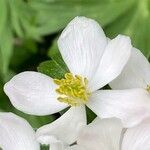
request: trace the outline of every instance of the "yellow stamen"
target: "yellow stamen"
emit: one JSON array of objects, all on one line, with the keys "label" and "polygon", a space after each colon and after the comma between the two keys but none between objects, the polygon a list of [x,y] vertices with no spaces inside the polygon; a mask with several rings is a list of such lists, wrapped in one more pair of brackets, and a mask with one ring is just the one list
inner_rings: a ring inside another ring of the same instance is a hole
[{"label": "yellow stamen", "polygon": [[150,85],[147,85],[146,89],[150,94]]},{"label": "yellow stamen", "polygon": [[66,73],[64,79],[54,79],[54,83],[58,85],[59,87],[60,88],[56,89],[56,92],[60,94],[62,96],[58,97],[58,99],[61,103],[62,102],[66,103],[72,106],[79,106],[80,104],[84,104],[88,102],[89,96],[92,94],[88,91],[87,87],[88,81],[86,78],[82,78],[82,77],[78,75],[72,76],[74,75],[70,73]]}]

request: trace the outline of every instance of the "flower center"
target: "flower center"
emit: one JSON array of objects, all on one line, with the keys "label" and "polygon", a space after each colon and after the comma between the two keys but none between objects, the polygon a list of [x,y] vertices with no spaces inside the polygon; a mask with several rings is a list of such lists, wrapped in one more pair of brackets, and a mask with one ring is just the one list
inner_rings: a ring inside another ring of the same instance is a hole
[{"label": "flower center", "polygon": [[150,85],[147,85],[146,89],[150,94]]},{"label": "flower center", "polygon": [[72,76],[74,75],[70,73],[66,73],[64,79],[54,79],[54,83],[58,85],[60,87],[56,89],[56,92],[60,94],[62,96],[58,97],[58,99],[61,103],[62,102],[66,103],[72,106],[79,106],[79,105],[87,103],[88,100],[90,95],[91,95],[90,91],[87,88],[88,80],[86,78],[82,78],[82,77],[78,75]]}]

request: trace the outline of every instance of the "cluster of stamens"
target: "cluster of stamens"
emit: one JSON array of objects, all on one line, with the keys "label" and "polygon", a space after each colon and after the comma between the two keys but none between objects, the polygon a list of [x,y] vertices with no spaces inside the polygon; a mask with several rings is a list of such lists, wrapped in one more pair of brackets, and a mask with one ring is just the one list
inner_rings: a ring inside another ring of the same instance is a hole
[{"label": "cluster of stamens", "polygon": [[147,85],[146,89],[150,94],[150,85]]},{"label": "cluster of stamens", "polygon": [[70,73],[66,73],[64,79],[54,79],[55,85],[56,83],[59,87],[60,88],[56,89],[56,92],[60,94],[61,96],[58,97],[58,99],[61,103],[62,102],[66,103],[72,106],[79,106],[79,105],[87,103],[88,99],[89,99],[90,93],[87,88],[88,80],[85,78],[80,77],[82,76],[76,75],[74,76]]}]

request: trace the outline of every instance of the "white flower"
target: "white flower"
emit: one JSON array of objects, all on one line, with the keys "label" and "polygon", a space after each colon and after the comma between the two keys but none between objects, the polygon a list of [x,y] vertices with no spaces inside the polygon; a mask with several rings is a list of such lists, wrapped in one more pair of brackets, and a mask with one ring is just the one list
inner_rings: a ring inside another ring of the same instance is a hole
[{"label": "white flower", "polygon": [[[149,117],[150,109],[150,65],[148,61],[144,55],[137,49],[132,47],[130,59],[129,60],[121,74],[114,80],[110,83],[110,85],[113,89],[117,90],[118,89],[129,89],[126,91],[134,91],[134,94],[132,94],[132,99],[130,98],[129,100],[129,94],[124,103],[126,105],[125,103],[128,103],[129,108],[125,110],[125,113],[131,112],[132,111],[133,116],[137,116],[137,122],[141,122],[141,120],[147,117]],[[141,108],[143,107],[144,109]],[[138,111],[139,113],[136,112]],[[131,104],[132,102],[132,106]]]},{"label": "white flower", "polygon": [[0,148],[2,148],[4,150],[40,150],[40,146],[38,142],[36,140],[35,133],[34,131],[27,121],[20,117],[12,113],[6,113],[0,112]]},{"label": "white flower", "polygon": [[[79,131],[79,136],[77,141],[77,145],[72,146],[66,150],[149,150],[150,148],[150,120],[146,120],[137,126],[124,130],[121,123],[118,119],[112,118],[114,119],[101,119],[103,120],[97,119],[92,123],[82,129],[80,133]],[[56,149],[59,150],[61,149]]]},{"label": "white flower", "polygon": [[[98,115],[103,117],[107,112],[104,107],[111,105],[112,101],[109,102],[105,97],[105,94],[108,95],[107,92],[99,90],[104,94],[99,94],[98,90],[107,84],[118,76],[127,62],[130,55],[130,51],[132,47],[131,44],[130,38],[122,35],[120,35],[113,39],[108,42],[108,41],[101,27],[94,20],[83,17],[77,17],[71,21],[62,33],[58,41],[58,46],[61,54],[71,73],[65,74],[65,79],[59,80],[55,80],[43,74],[35,72],[30,71],[21,73],[13,77],[9,82],[4,85],[4,90],[10,99],[11,103],[18,109],[29,114],[40,115],[46,115],[55,113],[60,111],[70,106],[80,106],[78,107],[71,107],[69,111],[59,119],[53,123],[46,126],[39,130],[39,136],[46,135],[56,136],[58,141],[65,140],[65,143],[70,144],[76,139],[77,133],[81,126],[86,124],[86,117],[85,108],[83,104],[85,104],[91,109]],[[111,91],[108,91],[110,98],[120,100],[120,96],[124,97],[123,91],[116,92],[115,98],[111,95]],[[124,114],[123,119],[128,118],[129,114]],[[112,112],[112,108],[110,108],[110,113],[116,115],[115,112]],[[114,109],[120,109],[117,103]],[[126,123],[130,124],[130,120]],[[126,96],[123,100],[126,101]],[[126,108],[127,106],[123,106]]]}]

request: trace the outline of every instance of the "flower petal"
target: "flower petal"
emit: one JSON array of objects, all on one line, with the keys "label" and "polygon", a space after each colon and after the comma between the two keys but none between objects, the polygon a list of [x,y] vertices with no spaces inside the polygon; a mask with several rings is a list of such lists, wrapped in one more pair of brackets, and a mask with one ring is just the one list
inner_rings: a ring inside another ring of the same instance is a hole
[{"label": "flower petal", "polygon": [[37,137],[38,141],[41,141],[42,138],[43,143],[46,138],[44,137],[49,137],[49,143],[56,143],[57,141],[61,141],[65,144],[73,144],[71,143],[75,142],[78,132],[82,126],[86,124],[86,116],[85,107],[83,106],[79,107],[72,107],[64,114],[58,119],[52,123],[49,124],[42,127],[37,130]]},{"label": "flower petal", "polygon": [[56,143],[51,143],[50,145],[50,149],[48,150],[65,150],[65,148],[63,144],[64,143],[58,142]]},{"label": "flower petal", "polygon": [[106,118],[115,117],[121,119],[124,126],[125,127],[131,127],[139,123],[144,119],[148,117],[150,117],[150,97],[149,93],[145,90],[141,89],[131,89],[127,90],[101,90],[94,93],[93,94],[91,97],[87,106],[100,117],[102,118]]},{"label": "flower petal", "polygon": [[148,61],[144,55],[137,49],[132,47],[131,56],[128,62],[120,76],[116,78],[113,82],[110,83],[110,86],[114,89],[121,89],[138,88],[146,88],[150,83],[150,65]]},{"label": "flower petal", "polygon": [[70,70],[73,74],[80,75],[87,78],[90,80],[95,72],[96,70],[102,55],[107,44],[107,39],[102,29],[97,22],[91,19],[84,17],[75,17],[68,25],[62,33],[58,41],[58,45],[63,58],[67,65]]},{"label": "flower petal", "polygon": [[33,72],[27,71],[29,72],[24,72],[17,75],[12,78],[9,82],[5,84],[4,89],[4,90],[6,94],[9,98],[14,107],[26,113],[37,115],[43,115],[52,114],[57,112],[67,107],[67,105],[58,101],[57,98],[58,96],[56,92],[55,93],[56,86],[51,78],[43,74],[37,72]]},{"label": "flower petal", "polygon": [[40,145],[36,142],[35,133],[34,131],[27,121],[20,117],[15,115],[16,114],[8,113],[2,113],[1,111],[0,116],[0,147],[4,150],[40,150]]},{"label": "flower petal", "polygon": [[137,126],[133,128],[128,129],[125,134],[124,137],[122,144],[122,150],[149,150],[150,148],[150,118],[147,120],[146,120]]},{"label": "flower petal", "polygon": [[58,140],[54,137],[47,135],[43,135],[45,136],[36,137],[39,139],[37,139],[39,143],[41,143],[43,145],[47,145],[48,146],[49,144],[50,150],[63,150],[67,147],[69,146],[67,145],[66,145],[61,141]]},{"label": "flower petal", "polygon": [[121,35],[118,35],[116,38],[111,40],[108,44],[105,50],[101,60],[98,68],[94,76],[92,81],[89,82],[89,86],[92,92],[104,86],[117,77],[121,72],[128,60],[130,55],[130,51],[132,47],[131,42],[129,37]]},{"label": "flower petal", "polygon": [[112,118],[114,119],[104,119],[97,121],[93,122],[89,125],[83,128],[79,133],[79,137],[77,143],[82,146],[86,148],[86,150],[119,150],[120,139],[122,130],[122,125],[119,119],[118,119]]}]

